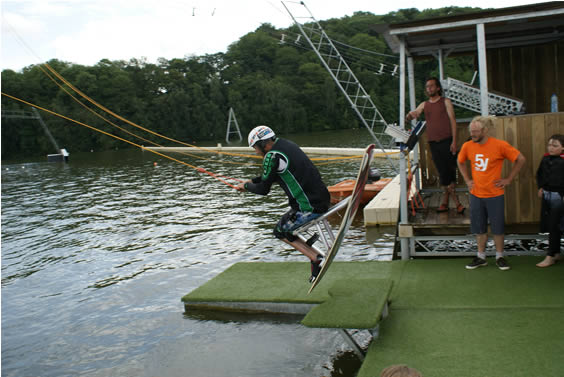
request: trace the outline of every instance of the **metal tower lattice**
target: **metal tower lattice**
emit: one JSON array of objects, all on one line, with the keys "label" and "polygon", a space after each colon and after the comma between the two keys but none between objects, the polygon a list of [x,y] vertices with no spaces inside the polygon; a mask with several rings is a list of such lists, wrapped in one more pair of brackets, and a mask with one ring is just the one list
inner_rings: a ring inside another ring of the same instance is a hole
[{"label": "metal tower lattice", "polygon": [[[284,6],[306,41],[317,55],[346,98],[353,109],[376,142],[377,146],[384,151],[384,147],[391,147],[396,142],[391,136],[385,133],[387,124],[382,115],[375,105],[371,98],[354,74],[331,40],[303,2],[281,1]],[[299,14],[295,16],[290,10],[288,6],[295,7],[294,13]],[[389,161],[395,171],[395,166],[389,157]]]},{"label": "metal tower lattice", "polygon": [[[442,85],[446,97],[450,99],[454,105],[480,113],[481,109],[480,105],[481,99],[480,89],[473,86],[467,83],[448,77],[446,80],[442,80]],[[501,114],[506,115],[519,114],[523,113],[523,103],[521,100],[490,92],[488,94],[488,112],[491,114]]]},{"label": "metal tower lattice", "polygon": [[[239,137],[239,141],[242,141],[242,137],[238,123],[234,113],[233,108],[230,108],[229,113],[229,117],[227,127],[226,138],[226,142],[230,144],[230,135],[233,134],[237,134]],[[231,130],[231,126],[232,122],[235,125],[234,130]]]}]

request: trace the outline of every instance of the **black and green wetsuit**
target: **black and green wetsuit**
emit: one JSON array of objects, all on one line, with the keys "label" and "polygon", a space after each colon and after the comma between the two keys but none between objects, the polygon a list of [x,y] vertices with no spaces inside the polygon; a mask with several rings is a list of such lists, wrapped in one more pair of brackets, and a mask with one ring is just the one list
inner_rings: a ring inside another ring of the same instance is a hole
[{"label": "black and green wetsuit", "polygon": [[330,195],[326,186],[321,179],[320,173],[303,151],[294,143],[288,140],[277,138],[270,152],[267,152],[263,160],[263,171],[262,175],[245,184],[245,190],[262,195],[268,194],[274,182],[278,182],[288,197],[290,207],[295,211],[304,212],[323,213],[328,210],[330,203]]}]

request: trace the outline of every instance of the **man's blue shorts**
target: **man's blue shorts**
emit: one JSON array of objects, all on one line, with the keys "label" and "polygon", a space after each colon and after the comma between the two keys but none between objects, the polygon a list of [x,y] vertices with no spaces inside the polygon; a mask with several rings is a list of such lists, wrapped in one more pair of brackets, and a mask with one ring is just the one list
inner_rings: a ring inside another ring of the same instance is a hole
[{"label": "man's blue shorts", "polygon": [[496,235],[500,235],[504,234],[504,195],[488,198],[480,198],[470,194],[470,206],[471,232],[474,234],[483,234],[487,233],[488,218],[491,228],[492,234]]},{"label": "man's blue shorts", "polygon": [[282,239],[286,239],[291,242],[295,241],[298,238],[291,233],[291,232],[302,225],[319,217],[323,214],[319,213],[309,212],[302,212],[291,209],[283,215],[279,221],[274,229],[274,234],[277,238]]}]

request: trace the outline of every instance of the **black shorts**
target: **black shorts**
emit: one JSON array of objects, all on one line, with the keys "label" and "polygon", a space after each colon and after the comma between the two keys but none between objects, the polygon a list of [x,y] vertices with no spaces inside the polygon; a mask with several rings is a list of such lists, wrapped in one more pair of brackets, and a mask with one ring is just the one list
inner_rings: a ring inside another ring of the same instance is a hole
[{"label": "black shorts", "polygon": [[450,146],[452,143],[452,137],[438,141],[430,141],[429,144],[432,156],[432,158],[439,175],[440,183],[443,186],[447,186],[456,181],[456,155],[453,155],[450,151]]},{"label": "black shorts", "polygon": [[488,198],[479,198],[470,193],[471,231],[474,234],[487,234],[488,219],[490,224],[492,233],[494,235],[500,235],[504,234],[504,195]]}]

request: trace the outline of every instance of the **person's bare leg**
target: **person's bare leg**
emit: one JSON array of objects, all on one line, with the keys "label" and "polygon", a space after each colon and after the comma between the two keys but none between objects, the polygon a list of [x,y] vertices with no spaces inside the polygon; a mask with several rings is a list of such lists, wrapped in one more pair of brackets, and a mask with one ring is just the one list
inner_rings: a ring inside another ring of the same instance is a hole
[{"label": "person's bare leg", "polygon": [[494,242],[496,250],[496,253],[500,253],[503,254],[504,246],[504,234],[500,234],[502,235],[493,235]]},{"label": "person's bare leg", "polygon": [[477,243],[478,253],[483,254],[485,253],[485,250],[487,242],[487,233],[483,233],[485,234],[477,234],[476,237]]},{"label": "person's bare leg", "polygon": [[303,241],[299,239],[297,239],[294,241],[290,241],[286,239],[283,239],[283,241],[291,246],[295,249],[303,254],[307,257],[312,261],[315,262],[317,261],[317,257],[319,254],[317,251],[308,245]]}]

